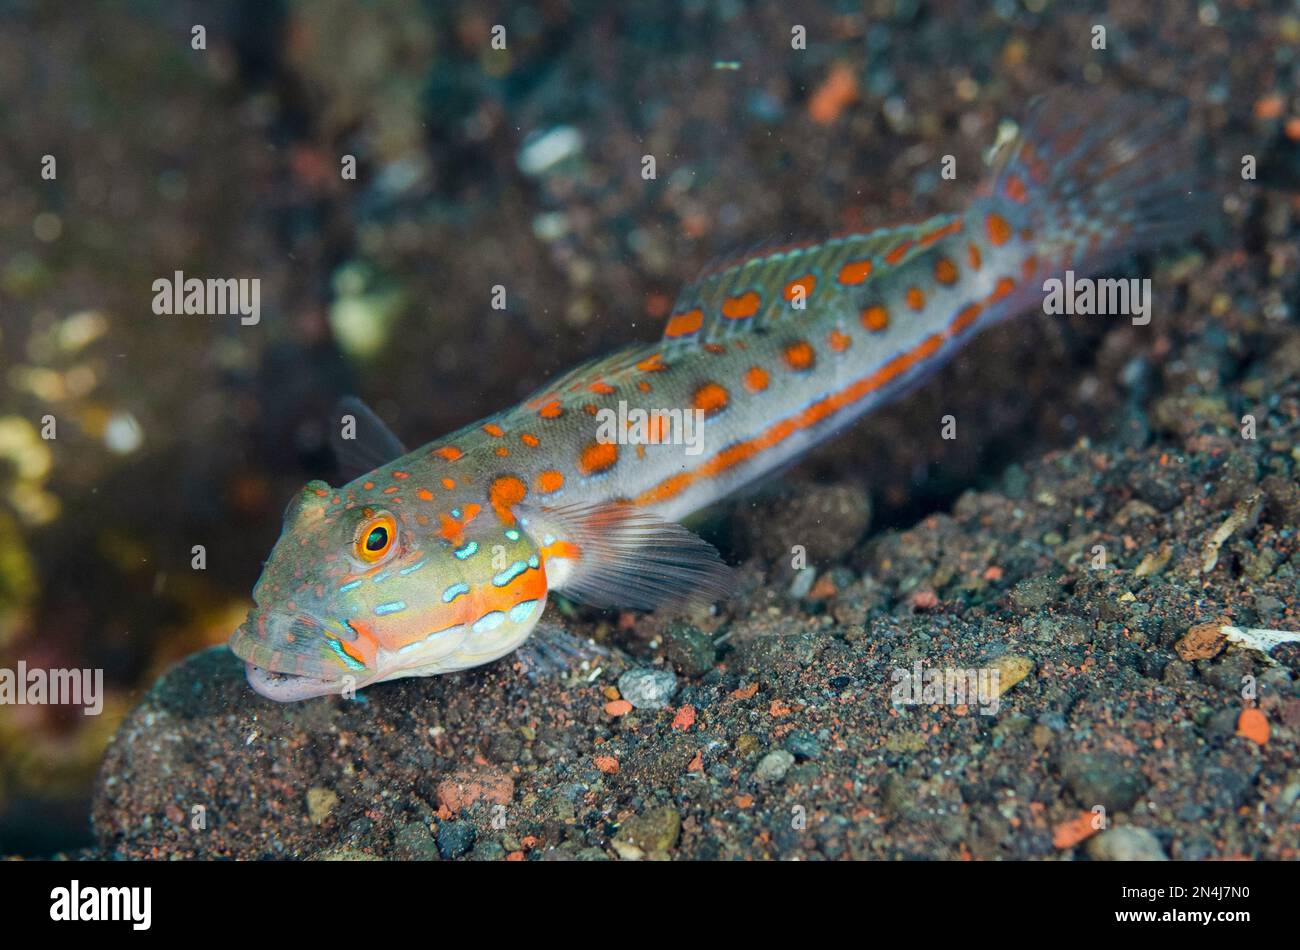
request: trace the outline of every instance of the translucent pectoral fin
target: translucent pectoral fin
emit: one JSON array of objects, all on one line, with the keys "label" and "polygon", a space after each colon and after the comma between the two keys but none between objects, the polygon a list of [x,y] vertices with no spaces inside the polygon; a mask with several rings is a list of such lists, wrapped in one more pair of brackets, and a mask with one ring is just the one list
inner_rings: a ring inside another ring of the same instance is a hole
[{"label": "translucent pectoral fin", "polygon": [[589,639],[584,640],[570,633],[558,624],[540,623],[529,638],[513,655],[521,664],[526,675],[531,679],[562,676],[588,669],[596,670],[611,653],[609,649]]},{"label": "translucent pectoral fin", "polygon": [[649,609],[692,603],[706,603],[726,597],[731,589],[731,572],[714,547],[678,524],[623,503],[595,505],[578,505],[544,510],[539,519],[576,550],[573,565],[556,588],[573,599],[597,606]]}]

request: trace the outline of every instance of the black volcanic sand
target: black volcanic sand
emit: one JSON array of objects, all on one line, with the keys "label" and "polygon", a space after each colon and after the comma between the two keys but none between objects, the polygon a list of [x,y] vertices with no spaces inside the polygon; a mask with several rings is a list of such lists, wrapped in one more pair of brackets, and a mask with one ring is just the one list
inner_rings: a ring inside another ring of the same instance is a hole
[{"label": "black volcanic sand", "polygon": [[[1291,324],[1258,323],[1248,332],[1197,335],[1175,345],[1155,373],[1183,365],[1236,367],[1230,384],[1211,393],[1180,392],[1134,406],[1124,441],[1077,446],[1007,470],[992,490],[966,492],[948,513],[858,540],[867,497],[838,485],[793,485],[788,494],[733,505],[717,520],[778,545],[803,543],[820,570],[804,598],[785,593],[798,582],[755,550],[741,567],[742,592],[716,615],[692,618],[630,617],[566,622],[621,649],[596,675],[530,681],[508,660],[464,674],[380,685],[353,701],[331,698],[280,706],[250,692],[235,657],[219,649],[195,656],[167,674],[129,717],[107,753],[93,809],[102,854],[123,857],[578,859],[629,858],[1025,858],[1129,856],[1295,858],[1300,840],[1300,648],[1284,644],[1271,665],[1255,652],[1211,647],[1205,659],[1182,660],[1174,646],[1195,625],[1223,617],[1238,625],[1297,629],[1300,616],[1300,451],[1300,335]],[[893,707],[891,671],[920,662],[928,668],[995,666],[1028,674],[1005,692],[995,716],[948,705]],[[620,711],[614,685],[624,668],[675,669],[680,687],[667,708]],[[1079,842],[1080,815],[1104,806],[1112,829]],[[1267,721],[1267,737],[1237,734],[1248,704]],[[1259,438],[1242,440],[1233,420],[1255,412]],[[1226,522],[1233,527],[1210,568],[1212,537]],[[794,519],[821,511],[823,520],[794,530]],[[1095,544],[1109,554],[1105,569],[1092,566]],[[197,806],[206,809],[206,828],[189,827]],[[1254,702],[1241,697],[1252,676]]]}]

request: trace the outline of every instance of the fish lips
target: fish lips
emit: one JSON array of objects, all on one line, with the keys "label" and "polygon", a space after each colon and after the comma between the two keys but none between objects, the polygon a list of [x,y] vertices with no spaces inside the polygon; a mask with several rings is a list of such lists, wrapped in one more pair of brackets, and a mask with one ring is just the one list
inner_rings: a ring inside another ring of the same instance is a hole
[{"label": "fish lips", "polygon": [[263,612],[255,609],[230,638],[229,647],[245,663],[248,682],[257,693],[272,700],[287,702],[333,694],[341,694],[365,685],[373,678],[373,671],[368,669],[351,672],[340,668],[323,654],[318,645],[313,645],[315,638],[325,636],[323,625],[313,617]]},{"label": "fish lips", "polygon": [[293,702],[327,695],[342,694],[350,687],[355,688],[361,684],[346,676],[333,679],[326,679],[297,674],[277,673],[246,661],[246,678],[252,689],[263,697],[280,702]]}]

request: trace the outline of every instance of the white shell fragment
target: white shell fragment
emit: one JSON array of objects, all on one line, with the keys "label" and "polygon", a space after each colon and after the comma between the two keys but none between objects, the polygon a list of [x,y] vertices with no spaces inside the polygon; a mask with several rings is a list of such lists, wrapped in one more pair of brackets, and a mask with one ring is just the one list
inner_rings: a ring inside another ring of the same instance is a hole
[{"label": "white shell fragment", "polygon": [[1260,628],[1240,628],[1224,624],[1220,630],[1231,642],[1241,647],[1261,653],[1267,657],[1272,650],[1284,643],[1293,642],[1300,642],[1300,633]]}]

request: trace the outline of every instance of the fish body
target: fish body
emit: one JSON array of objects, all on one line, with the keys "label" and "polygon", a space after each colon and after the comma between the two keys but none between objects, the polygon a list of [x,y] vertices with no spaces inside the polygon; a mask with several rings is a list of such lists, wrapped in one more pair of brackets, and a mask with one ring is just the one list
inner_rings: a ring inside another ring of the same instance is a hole
[{"label": "fish body", "polygon": [[[790,461],[859,417],[920,383],[983,329],[1042,301],[1042,283],[1067,271],[1093,273],[1118,257],[1178,236],[1195,216],[1184,154],[1176,147],[1176,118],[1101,96],[1089,101],[1059,94],[1037,102],[1019,139],[1002,152],[988,181],[964,212],[805,246],[772,249],[715,269],[682,291],[660,341],[626,349],[569,372],[517,406],[407,453],[384,431],[394,457],[339,489],[313,481],[296,501],[254,593],[256,606],[230,645],[248,664],[250,683],[273,699],[297,699],[399,677],[447,672],[491,661],[517,648],[533,631],[551,589],[597,605],[644,608],[725,594],[726,570],[713,549],[676,522]],[[361,409],[359,424],[377,432],[383,425]]]}]

